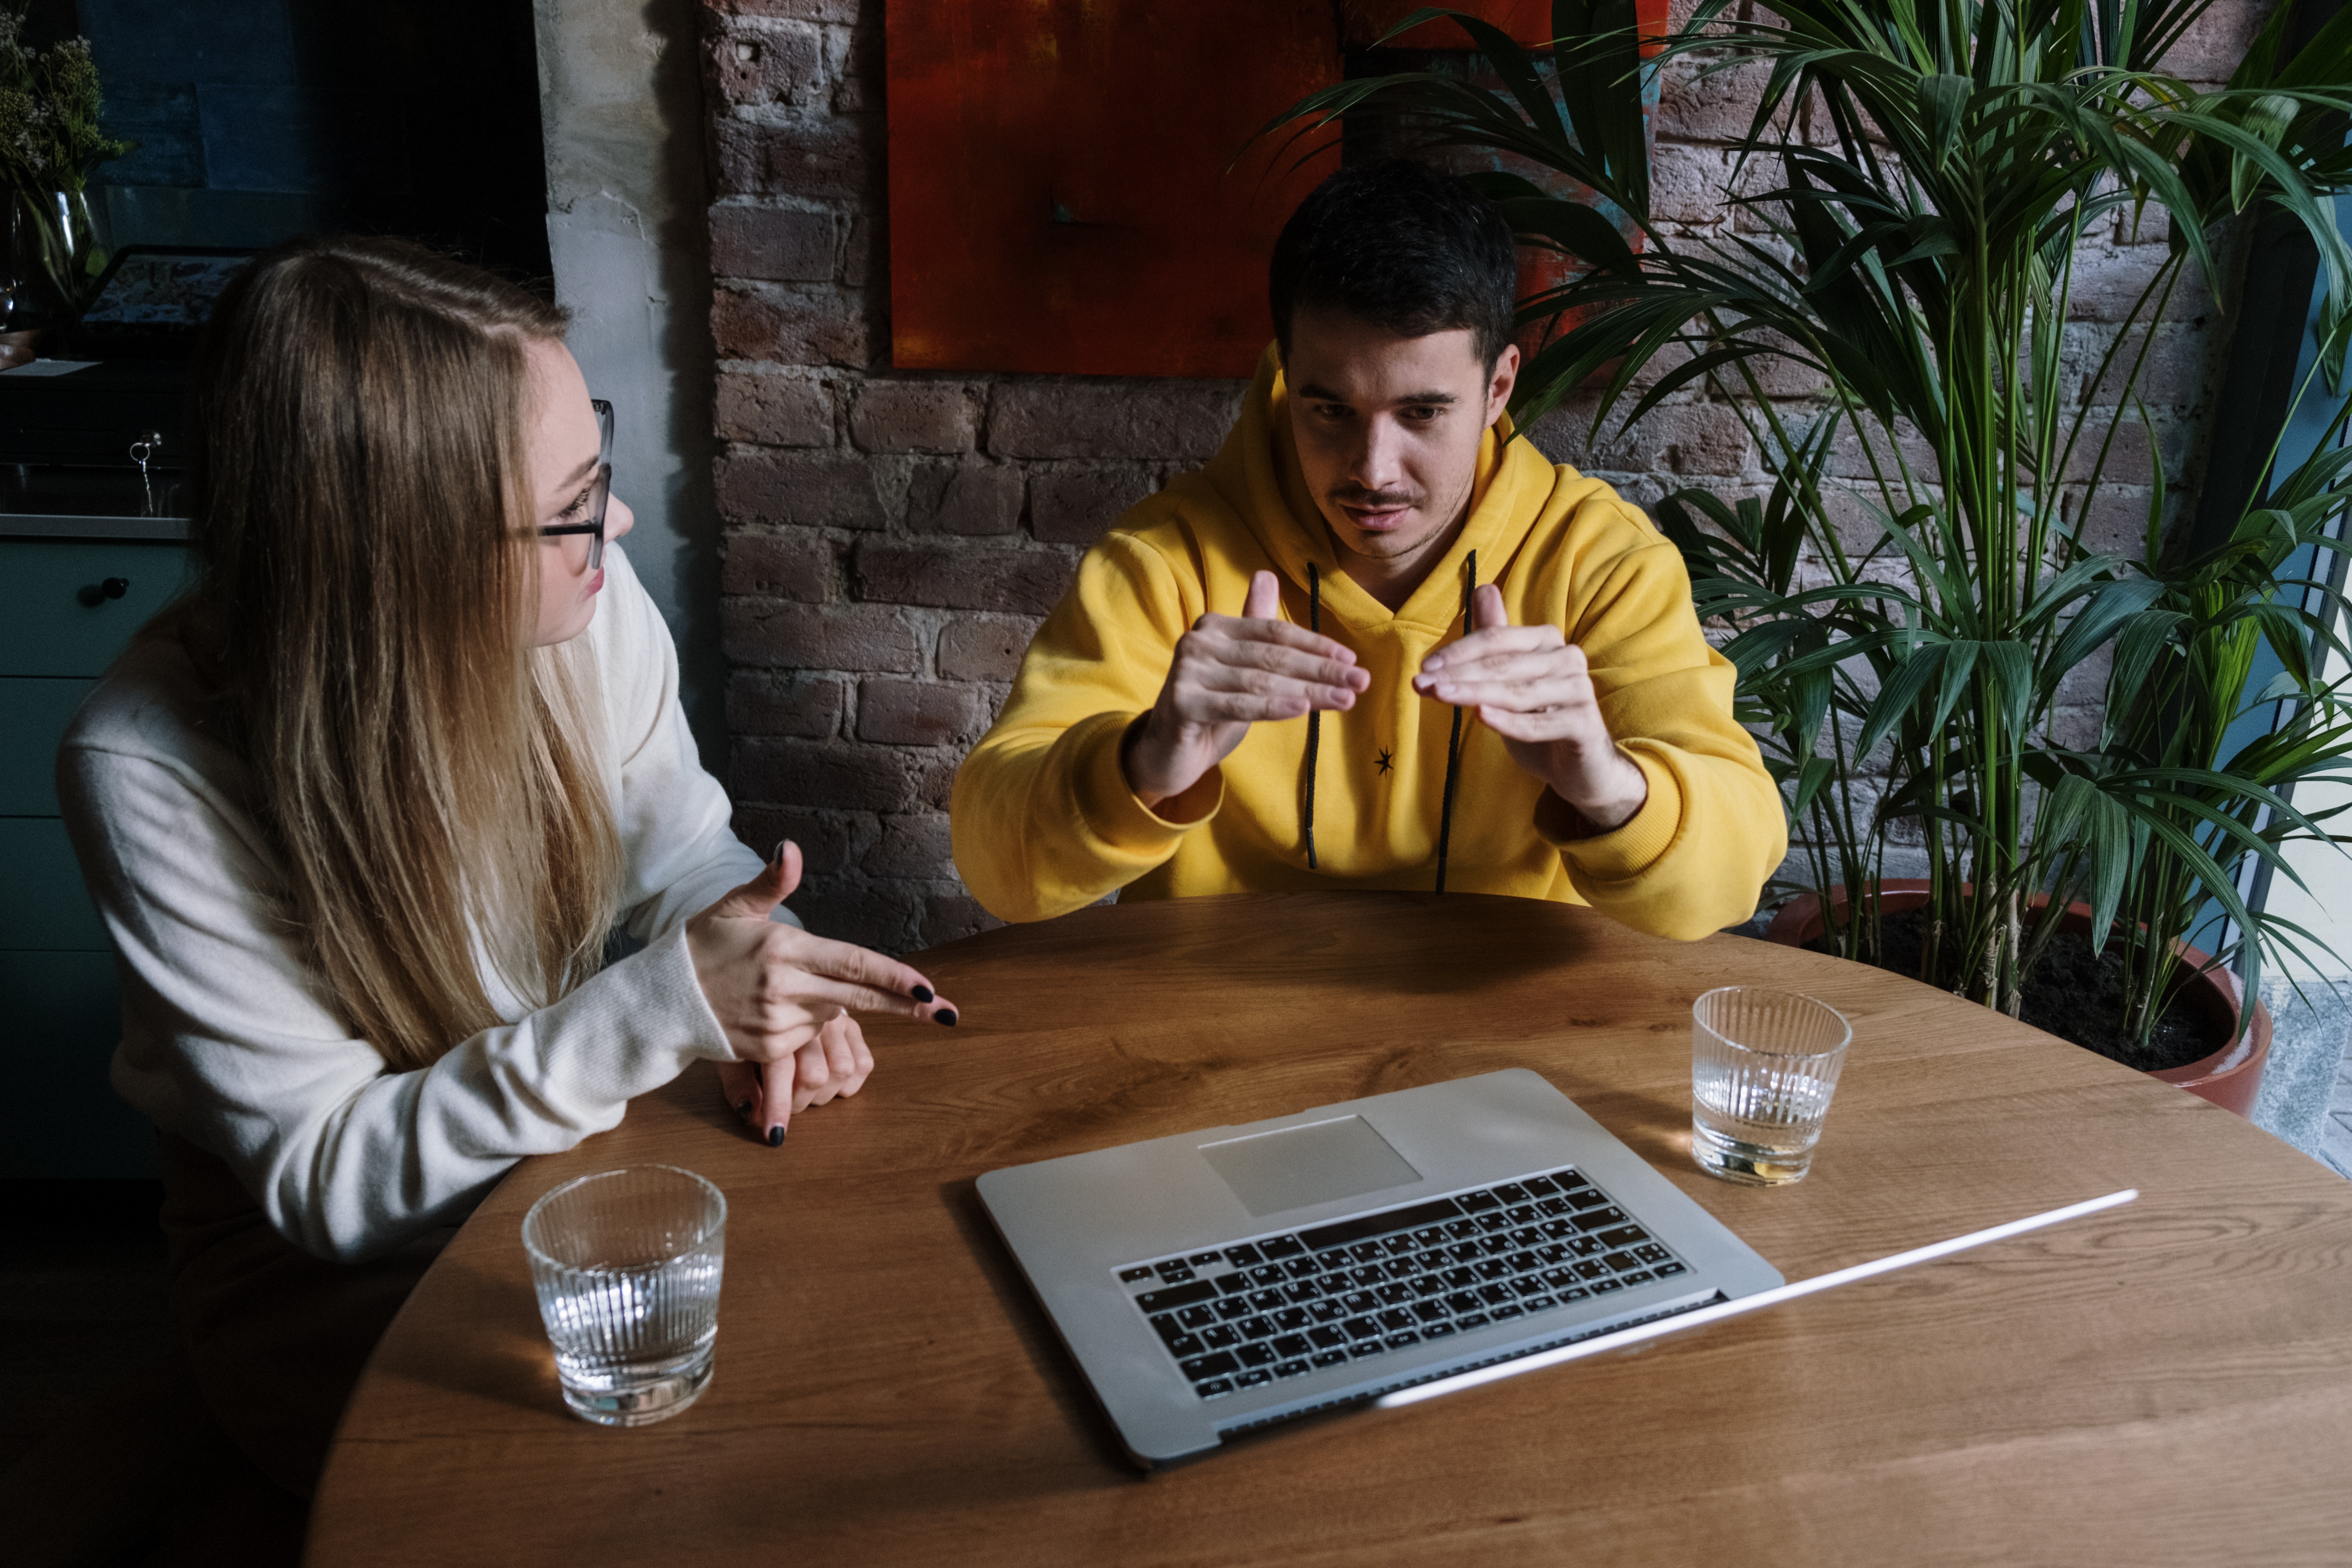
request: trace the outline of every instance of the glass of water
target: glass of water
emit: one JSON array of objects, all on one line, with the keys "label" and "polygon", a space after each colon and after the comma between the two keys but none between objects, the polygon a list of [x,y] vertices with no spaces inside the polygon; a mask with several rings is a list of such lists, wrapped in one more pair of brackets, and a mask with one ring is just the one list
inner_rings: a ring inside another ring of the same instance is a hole
[{"label": "glass of water", "polygon": [[691,1172],[654,1164],[577,1178],[548,1193],[530,1209],[521,1227],[543,1321],[552,1344],[565,1401],[573,1412],[593,1422],[618,1426],[645,1426],[678,1413],[698,1398],[711,1378],[727,1205],[718,1187]]},{"label": "glass of water", "polygon": [[1706,992],[1694,1003],[1693,1155],[1701,1169],[1724,1180],[1759,1186],[1793,1183],[1807,1174],[1851,1039],[1851,1026],[1833,1008],[1801,994],[1763,987],[1730,986]]}]

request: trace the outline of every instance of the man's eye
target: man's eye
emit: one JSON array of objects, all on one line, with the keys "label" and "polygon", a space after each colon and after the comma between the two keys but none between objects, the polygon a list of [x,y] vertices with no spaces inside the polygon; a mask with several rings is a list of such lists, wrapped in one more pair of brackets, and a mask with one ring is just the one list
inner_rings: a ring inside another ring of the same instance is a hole
[{"label": "man's eye", "polygon": [[1352,411],[1348,405],[1333,404],[1318,405],[1317,413],[1326,419],[1342,419],[1349,416]]},{"label": "man's eye", "polygon": [[1425,424],[1434,421],[1442,411],[1435,405],[1423,405],[1408,408],[1405,412],[1405,417],[1411,422]]}]

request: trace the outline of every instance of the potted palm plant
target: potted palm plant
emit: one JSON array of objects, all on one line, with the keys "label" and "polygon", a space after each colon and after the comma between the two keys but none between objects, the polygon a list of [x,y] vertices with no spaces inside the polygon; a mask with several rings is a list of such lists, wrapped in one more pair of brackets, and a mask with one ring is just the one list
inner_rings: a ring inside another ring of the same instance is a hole
[{"label": "potted palm plant", "polygon": [[[1466,175],[1498,202],[1528,244],[1572,253],[1591,268],[1522,302],[1528,321],[1568,321],[1522,371],[1513,410],[1522,427],[1594,388],[1592,420],[1634,419],[1694,384],[1729,395],[1766,458],[1769,494],[1738,501],[1687,491],[1659,510],[1740,678],[1739,700],[1780,776],[1826,942],[2014,1015],[2029,1015],[2028,983],[2067,936],[2037,909],[2082,900],[2080,936],[2124,955],[2116,1037],[2145,1044],[2184,974],[2291,952],[2302,936],[2246,907],[2235,874],[2252,861],[2294,877],[2284,845],[2325,829],[2291,802],[2290,785],[2338,773],[2352,741],[2305,655],[2326,600],[2326,573],[2297,574],[2344,496],[2340,464],[2306,464],[2215,551],[2167,536],[2159,471],[2141,561],[2094,548],[2084,526],[2126,426],[2147,420],[2133,394],[2158,320],[2177,290],[2224,275],[2217,249],[2232,219],[2283,209],[2305,224],[2327,267],[2326,375],[2341,377],[2352,265],[2326,199],[2352,184],[2341,125],[2352,100],[2352,13],[2285,59],[2283,7],[2223,89],[2203,92],[2162,72],[2160,59],[2211,2],[1789,0],[1749,20],[1710,0],[1672,37],[1637,40],[1631,0],[1559,0],[1549,51],[1522,50],[1491,26],[1461,21],[1496,87],[1427,71],[1352,80],[1302,100],[1278,124],[1375,113],[1433,146],[1496,152],[1528,172]],[[1734,178],[1749,221],[1725,238],[1690,241],[1651,224],[1640,73],[1704,50],[1706,69],[1753,68],[1764,80]],[[2123,387],[2105,411],[2069,399],[2064,332],[2083,238],[2118,216],[2169,227],[2169,247],[2084,385]],[[2255,697],[2297,708],[2276,737],[2222,752],[2260,643],[2288,673]],[[1769,356],[1796,360],[1827,382],[1823,413],[1794,427],[1758,379]],[[2069,674],[2113,658],[2102,733],[2087,742],[2054,724]],[[1588,208],[1545,187],[1587,186],[1638,226],[1638,249]],[[2180,946],[2210,902],[2233,923],[2210,955]],[[1894,847],[1925,867],[1897,910],[1885,878]],[[1862,479],[1830,479],[1832,449],[1856,453]]]}]

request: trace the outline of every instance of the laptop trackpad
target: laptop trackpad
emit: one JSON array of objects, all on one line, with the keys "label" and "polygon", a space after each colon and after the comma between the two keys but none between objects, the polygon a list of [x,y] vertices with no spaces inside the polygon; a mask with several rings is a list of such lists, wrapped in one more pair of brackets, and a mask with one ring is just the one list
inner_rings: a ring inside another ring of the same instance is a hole
[{"label": "laptop trackpad", "polygon": [[1201,1145],[1200,1152],[1253,1215],[1261,1216],[1418,1182],[1423,1174],[1409,1164],[1377,1131],[1358,1116],[1350,1115],[1322,1122]]}]

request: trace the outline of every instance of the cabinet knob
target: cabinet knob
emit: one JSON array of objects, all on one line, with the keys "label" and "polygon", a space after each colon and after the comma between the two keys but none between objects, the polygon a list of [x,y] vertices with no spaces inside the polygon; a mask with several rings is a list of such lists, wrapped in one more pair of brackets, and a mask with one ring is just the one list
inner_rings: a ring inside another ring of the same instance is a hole
[{"label": "cabinet knob", "polygon": [[109,577],[100,584],[86,585],[79,589],[77,596],[82,605],[89,607],[96,607],[105,601],[123,598],[130,588],[129,579],[121,577]]}]

